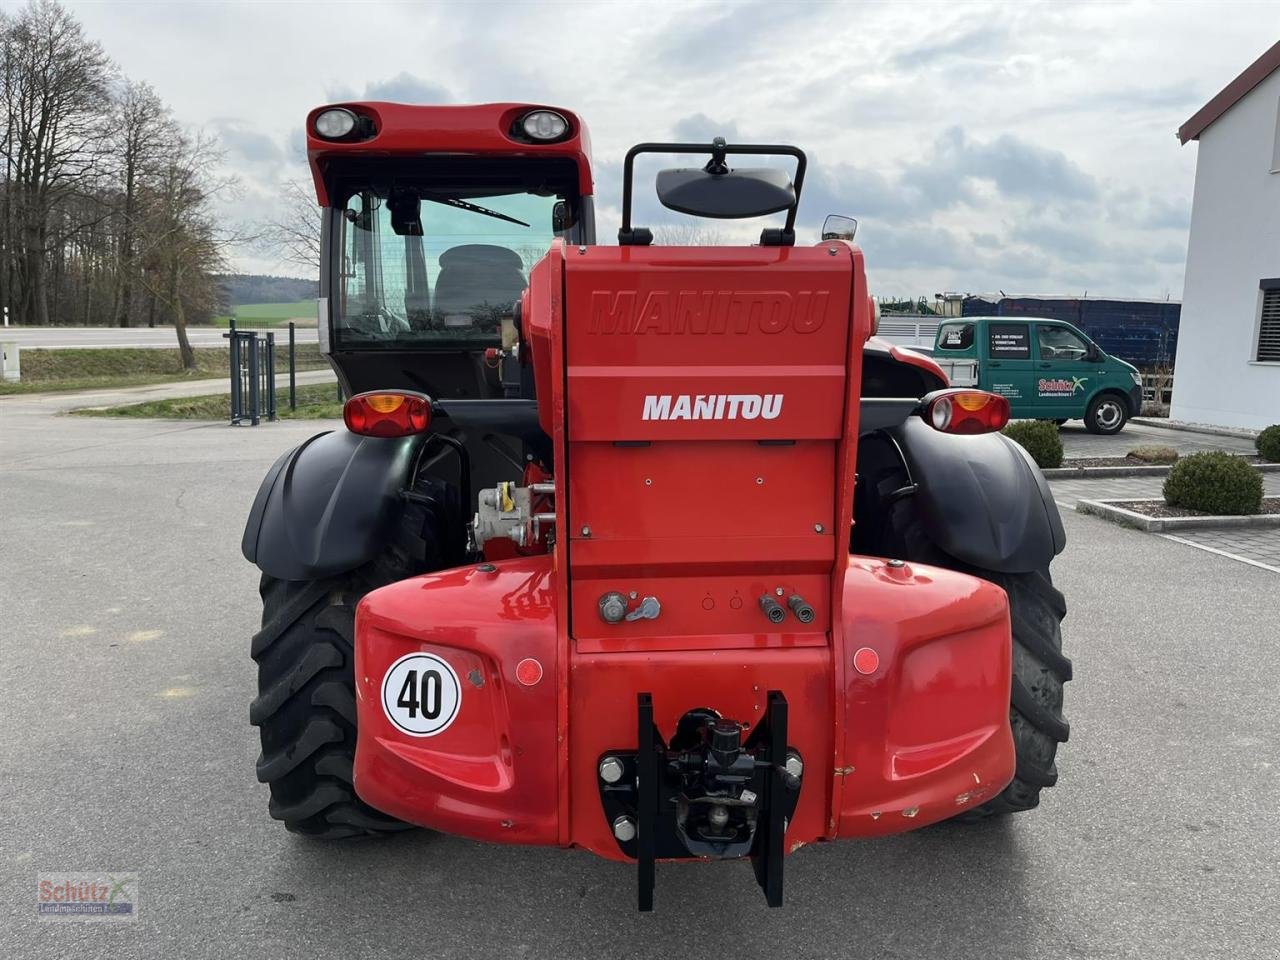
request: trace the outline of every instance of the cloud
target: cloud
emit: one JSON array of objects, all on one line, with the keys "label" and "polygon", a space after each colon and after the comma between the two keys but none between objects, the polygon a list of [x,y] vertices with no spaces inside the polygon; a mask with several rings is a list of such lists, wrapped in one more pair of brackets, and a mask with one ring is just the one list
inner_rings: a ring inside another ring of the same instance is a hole
[{"label": "cloud", "polygon": [[455,102],[454,95],[445,87],[403,71],[389,79],[371,82],[366,86],[364,99],[423,104],[447,104]]},{"label": "cloud", "polygon": [[[327,57],[317,68],[316,50],[333,49],[333,22],[349,8],[321,3],[319,16],[299,19],[289,5],[233,2],[191,5],[106,4],[64,0],[127,75],[151,83],[185,125],[204,128],[220,117],[226,156],[221,172],[238,177],[262,219],[281,180],[305,176],[299,131],[305,111],[323,101],[374,98],[433,103],[520,101],[560,104],[577,112],[591,125],[600,237],[608,242],[617,226],[622,156],[632,143],[674,136],[701,141],[716,134],[747,140],[797,143],[811,160],[799,223],[802,243],[813,239],[826,212],[857,216],[875,290],[912,295],[944,289],[1028,289],[1140,296],[1180,290],[1197,146],[1178,147],[1173,130],[1246,66],[1275,27],[1267,5],[1237,5],[1229,18],[1207,1],[1163,5],[1156,31],[1144,4],[845,4],[685,1],[639,6],[609,2],[361,4],[359,55]],[[647,225],[677,219],[653,197],[652,172],[671,158],[657,158],[637,171],[636,220]],[[224,56],[235,49],[237,67],[212,83],[189,64]],[[748,239],[755,225],[730,224],[726,228]]]},{"label": "cloud", "polygon": [[675,122],[672,129],[676,142],[710,142],[715,136],[722,136],[730,143],[741,142],[741,136],[737,123],[732,120],[724,121],[716,121],[701,112],[681,118]]},{"label": "cloud", "polygon": [[213,126],[223,147],[227,152],[230,159],[253,163],[277,163],[284,159],[284,153],[279,143],[275,138],[261,132],[242,120],[218,119],[213,122]]}]

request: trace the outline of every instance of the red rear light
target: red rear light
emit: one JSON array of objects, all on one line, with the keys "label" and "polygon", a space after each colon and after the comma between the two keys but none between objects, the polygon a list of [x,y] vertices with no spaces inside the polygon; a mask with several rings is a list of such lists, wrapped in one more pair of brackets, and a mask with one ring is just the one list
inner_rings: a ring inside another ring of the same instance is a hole
[{"label": "red rear light", "polygon": [[358,394],[347,400],[344,406],[344,421],[351,432],[362,435],[376,437],[400,437],[426,432],[430,424],[431,414],[430,399],[423,394],[405,391],[378,391]]},{"label": "red rear light", "polygon": [[1010,404],[1005,397],[985,391],[965,389],[947,389],[928,394],[922,399],[921,414],[927,423],[939,431],[954,434],[977,434],[998,431],[1008,423],[1010,416]]}]

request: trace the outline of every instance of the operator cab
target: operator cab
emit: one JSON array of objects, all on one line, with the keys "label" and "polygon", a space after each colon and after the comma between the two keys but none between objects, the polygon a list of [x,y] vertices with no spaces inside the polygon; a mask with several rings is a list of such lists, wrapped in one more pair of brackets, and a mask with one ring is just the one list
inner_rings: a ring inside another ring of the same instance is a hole
[{"label": "operator cab", "polygon": [[505,395],[496,370],[485,353],[515,342],[509,319],[533,266],[557,237],[574,244],[594,242],[594,222],[585,131],[577,119],[564,112],[500,104],[461,108],[366,103],[320,108],[308,119],[309,154],[322,206],[321,341],[348,395],[372,389],[409,388],[442,399],[485,399]]}]

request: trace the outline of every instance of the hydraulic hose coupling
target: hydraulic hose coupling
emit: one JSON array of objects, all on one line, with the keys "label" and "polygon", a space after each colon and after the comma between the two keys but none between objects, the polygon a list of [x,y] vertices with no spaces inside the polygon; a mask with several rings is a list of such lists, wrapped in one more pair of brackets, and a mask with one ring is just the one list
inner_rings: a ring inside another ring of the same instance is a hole
[{"label": "hydraulic hose coupling", "polygon": [[794,594],[788,598],[787,604],[799,622],[803,624],[810,624],[815,618],[815,611],[803,598],[798,595]]},{"label": "hydraulic hose coupling", "polygon": [[769,621],[774,624],[781,624],[785,618],[785,611],[776,601],[773,597],[768,594],[763,594],[759,600],[759,604]]}]

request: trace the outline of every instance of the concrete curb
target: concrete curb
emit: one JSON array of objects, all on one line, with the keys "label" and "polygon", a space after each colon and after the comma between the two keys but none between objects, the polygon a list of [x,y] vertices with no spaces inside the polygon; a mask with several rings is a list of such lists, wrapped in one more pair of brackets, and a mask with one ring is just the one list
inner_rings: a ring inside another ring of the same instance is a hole
[{"label": "concrete curb", "polygon": [[[1077,513],[1095,516],[1120,525],[1149,532],[1165,533],[1191,529],[1228,527],[1233,528],[1280,528],[1280,514],[1264,514],[1248,516],[1208,516],[1155,518],[1116,505],[1117,503],[1130,501],[1081,499],[1075,504]],[[1152,498],[1146,502],[1163,503],[1161,499]]]},{"label": "concrete curb", "polygon": [[1238,439],[1255,439],[1260,431],[1256,431],[1242,428],[1229,428],[1200,424],[1193,424],[1180,421],[1171,421],[1165,418],[1143,417],[1131,417],[1129,422],[1146,426],[1177,431],[1197,433],[1230,437]]},{"label": "concrete curb", "polygon": [[[1153,476],[1166,476],[1169,472],[1171,465],[1155,465],[1149,466],[1081,467],[1067,467],[1046,469],[1041,471],[1047,480],[1062,479],[1115,478]],[[1253,463],[1253,467],[1262,473],[1280,472],[1280,463]]]}]

